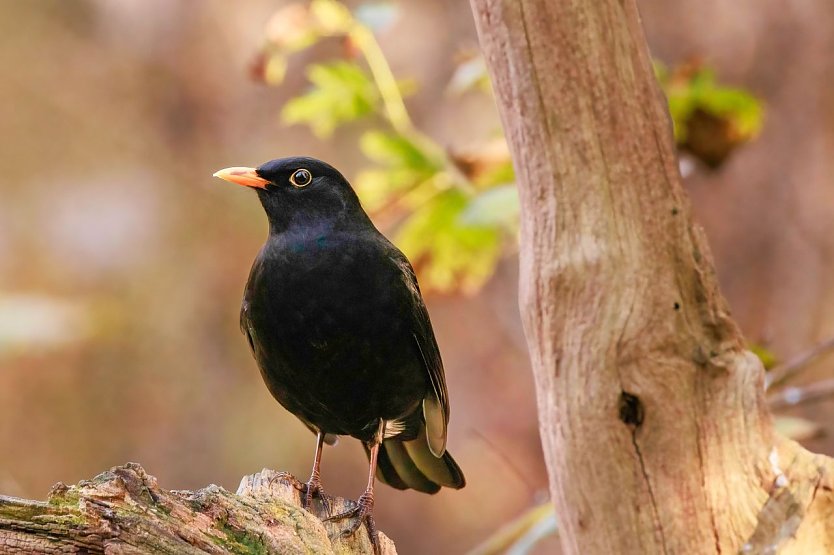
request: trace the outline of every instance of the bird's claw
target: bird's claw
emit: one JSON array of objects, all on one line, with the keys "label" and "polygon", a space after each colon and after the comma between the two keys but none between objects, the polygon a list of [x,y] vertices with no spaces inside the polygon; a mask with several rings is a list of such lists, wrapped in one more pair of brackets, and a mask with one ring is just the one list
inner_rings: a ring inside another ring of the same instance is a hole
[{"label": "bird's claw", "polygon": [[342,520],[348,518],[353,518],[355,519],[350,526],[339,534],[343,537],[351,537],[364,523],[367,529],[369,538],[373,547],[375,555],[380,555],[380,546],[375,522],[372,515],[374,503],[373,491],[365,491],[356,502],[356,506],[339,514],[328,517],[326,521]]},{"label": "bird's claw", "polygon": [[270,475],[267,479],[267,486],[271,488],[276,482],[289,482],[291,486],[300,491],[305,485],[302,483],[290,473],[281,471]]},{"label": "bird's claw", "polygon": [[301,501],[302,508],[306,510],[310,510],[312,506],[313,498],[318,497],[326,515],[330,515],[331,511],[330,501],[324,492],[319,477],[311,477],[307,483],[301,484],[299,489],[302,494]]}]

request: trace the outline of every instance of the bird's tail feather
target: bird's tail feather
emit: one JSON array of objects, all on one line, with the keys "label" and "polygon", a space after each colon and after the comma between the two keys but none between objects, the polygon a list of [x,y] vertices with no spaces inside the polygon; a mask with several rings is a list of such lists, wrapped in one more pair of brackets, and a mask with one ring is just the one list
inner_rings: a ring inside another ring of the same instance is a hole
[{"label": "bird's tail feather", "polygon": [[443,487],[459,489],[465,486],[465,479],[461,470],[450,454],[446,452],[439,458],[434,456],[429,447],[424,427],[422,427],[416,439],[404,441],[395,438],[384,440],[378,453],[377,479],[397,489],[414,489],[421,492],[432,494],[436,493]]}]

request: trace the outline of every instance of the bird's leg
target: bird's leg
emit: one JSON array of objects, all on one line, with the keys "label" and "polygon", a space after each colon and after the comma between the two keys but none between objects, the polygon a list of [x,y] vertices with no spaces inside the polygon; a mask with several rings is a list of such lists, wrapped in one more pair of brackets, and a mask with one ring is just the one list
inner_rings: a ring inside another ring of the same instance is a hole
[{"label": "bird's leg", "polygon": [[317,434],[317,442],[315,456],[311,475],[303,489],[304,496],[302,500],[302,507],[308,510],[311,506],[312,500],[315,495],[319,495],[326,514],[330,513],[329,503],[322,488],[320,477],[320,466],[321,458],[325,436],[325,432],[319,431]]},{"label": "bird's leg", "polygon": [[354,508],[331,517],[325,520],[338,520],[346,518],[355,517],[355,521],[341,533],[345,537],[353,535],[364,523],[367,528],[369,537],[376,555],[380,553],[380,547],[375,522],[373,518],[374,496],[374,484],[379,450],[382,442],[385,420],[380,420],[376,434],[370,444],[370,457],[368,483],[365,491],[358,499]]}]

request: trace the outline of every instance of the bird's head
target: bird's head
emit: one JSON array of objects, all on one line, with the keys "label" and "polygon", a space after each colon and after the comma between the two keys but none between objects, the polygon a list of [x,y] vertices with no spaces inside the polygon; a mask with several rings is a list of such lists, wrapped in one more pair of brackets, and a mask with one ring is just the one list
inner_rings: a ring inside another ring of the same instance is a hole
[{"label": "bird's head", "polygon": [[256,168],[244,167],[231,167],[215,172],[214,176],[233,183],[254,189],[257,193],[269,219],[271,230],[279,233],[295,225],[310,226],[344,223],[364,224],[368,220],[353,189],[340,172],[325,162],[309,157],[289,157],[269,161]]}]

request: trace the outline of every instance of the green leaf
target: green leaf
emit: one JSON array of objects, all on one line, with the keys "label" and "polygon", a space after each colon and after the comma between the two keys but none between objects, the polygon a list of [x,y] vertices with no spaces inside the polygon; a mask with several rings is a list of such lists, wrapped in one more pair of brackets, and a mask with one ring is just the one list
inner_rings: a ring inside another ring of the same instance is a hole
[{"label": "green leaf", "polygon": [[391,167],[403,167],[429,174],[439,170],[438,166],[430,160],[420,148],[411,141],[401,135],[377,131],[370,131],[363,134],[360,140],[360,148],[369,159],[379,164]]},{"label": "green leaf", "polygon": [[376,131],[370,131],[363,134],[360,140],[360,148],[367,157],[383,167],[362,171],[355,180],[356,189],[366,208],[372,212],[383,206],[393,197],[414,188],[431,179],[441,171],[441,166],[430,158],[414,143],[401,135]]},{"label": "green leaf", "polygon": [[777,356],[765,346],[758,344],[753,344],[748,347],[761,361],[765,369],[768,370],[772,368],[777,364],[778,360]]},{"label": "green leaf", "polygon": [[676,139],[680,142],[686,141],[690,119],[698,110],[727,121],[739,141],[750,140],[759,133],[763,124],[764,112],[761,101],[749,93],[741,89],[726,87],[717,83],[714,73],[711,69],[685,67],[677,72],[667,70],[662,64],[656,63],[655,70],[668,99],[670,112],[674,122]]},{"label": "green leaf", "polygon": [[414,212],[404,223],[395,235],[395,242],[412,261],[420,274],[422,284],[425,288],[445,292],[459,290],[470,293],[477,291],[492,274],[501,252],[500,232],[493,227],[461,225],[460,216],[469,203],[467,197],[458,189],[450,189],[439,194]]},{"label": "green leaf", "polygon": [[353,181],[355,189],[361,200],[364,207],[368,212],[373,213],[385,206],[391,199],[399,193],[413,187],[419,181],[413,172],[407,169],[368,169],[359,172]]},{"label": "green leaf", "polygon": [[313,87],[309,92],[286,103],[281,114],[283,121],[288,124],[302,123],[309,125],[315,134],[321,137],[328,137],[339,124],[353,121],[373,112],[378,99],[378,93],[372,82],[361,68],[356,64],[342,61],[325,64],[318,64],[311,66],[307,73]]},{"label": "green leaf", "polygon": [[518,229],[520,205],[517,188],[514,184],[507,184],[489,189],[477,195],[460,214],[460,224],[467,226],[482,226],[501,227],[514,231]]},{"label": "green leaf", "polygon": [[714,88],[703,94],[700,99],[702,106],[707,112],[730,119],[736,132],[742,137],[751,138],[759,134],[763,124],[763,109],[760,101],[745,91],[731,88]]}]

